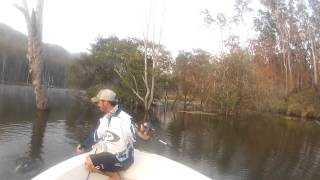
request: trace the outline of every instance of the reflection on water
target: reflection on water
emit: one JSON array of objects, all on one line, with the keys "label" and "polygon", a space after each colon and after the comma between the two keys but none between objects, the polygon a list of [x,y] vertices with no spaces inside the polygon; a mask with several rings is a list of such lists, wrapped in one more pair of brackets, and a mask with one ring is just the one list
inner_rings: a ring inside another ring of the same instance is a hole
[{"label": "reflection on water", "polygon": [[37,115],[33,122],[32,134],[31,138],[30,149],[30,157],[33,159],[41,159],[41,151],[43,140],[45,130],[48,117],[48,112],[46,111],[37,111],[36,114]]},{"label": "reflection on water", "polygon": [[320,126],[313,122],[305,121],[298,119],[285,119],[285,117],[265,115],[254,116],[241,119],[233,119],[223,120],[218,117],[195,115],[190,115],[182,113],[167,113],[165,116],[162,109],[158,110],[156,114],[165,132],[160,132],[175,148],[169,150],[161,148],[153,149],[156,152],[188,165],[212,178],[221,179],[295,179],[320,179]]},{"label": "reflection on water", "polygon": [[90,129],[94,122],[89,122],[96,116],[86,107],[81,105],[77,99],[70,95],[70,92],[62,89],[49,89],[48,92],[50,96],[49,99],[51,110],[46,112],[38,112],[35,108],[33,93],[31,87],[0,85],[0,175],[1,179],[11,180],[22,179],[29,179],[43,170],[65,159],[74,155],[74,145],[82,139]]},{"label": "reflection on water", "polygon": [[19,173],[22,172],[22,173],[26,173],[31,171],[37,168],[40,168],[42,164],[41,152],[44,134],[46,127],[47,120],[48,116],[48,112],[46,111],[37,111],[36,113],[36,117],[32,123],[33,124],[32,131],[29,153],[24,157],[20,157],[16,160],[16,164],[15,171]]},{"label": "reflection on water", "polygon": [[[212,178],[221,179],[320,179],[320,126],[312,122],[286,119],[275,116],[263,116],[249,117],[245,119],[223,120],[218,117],[209,116],[191,115],[180,113],[175,113],[161,107],[156,109],[152,121],[157,137],[173,146],[162,144],[155,138],[148,142],[138,142],[138,148],[165,156],[187,165]],[[48,89],[51,110],[47,112],[39,113],[35,110],[32,90],[28,87],[0,85],[0,177],[7,180],[28,179],[45,169],[74,155],[74,147],[81,140],[93,129],[100,115],[79,101],[66,90],[60,89]],[[134,115],[137,120],[143,120],[144,114],[138,112]],[[16,170],[20,164],[20,170]]]}]

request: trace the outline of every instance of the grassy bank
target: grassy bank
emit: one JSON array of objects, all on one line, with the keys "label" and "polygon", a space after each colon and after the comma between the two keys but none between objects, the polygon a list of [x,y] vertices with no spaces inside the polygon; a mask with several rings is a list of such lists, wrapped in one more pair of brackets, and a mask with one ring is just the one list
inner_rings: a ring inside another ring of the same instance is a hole
[{"label": "grassy bank", "polygon": [[296,93],[291,93],[287,98],[275,97],[270,98],[268,102],[268,105],[266,109],[260,109],[263,111],[271,113],[275,113],[288,116],[298,117],[310,119],[316,119],[320,120],[320,94],[314,88],[310,88],[308,89],[302,90]]},{"label": "grassy bank", "polygon": [[319,93],[315,92],[317,91],[313,89],[309,89],[293,94],[289,96],[287,102],[286,101],[287,107],[287,115],[293,116],[297,116],[305,118],[320,118],[320,98]]},{"label": "grassy bank", "polygon": [[[269,104],[266,109],[261,109],[257,111],[255,110],[250,110],[250,108],[245,108],[241,111],[240,115],[251,114],[256,114],[256,113],[260,114],[263,112],[276,113],[288,116],[300,117],[305,118],[312,119],[316,119],[320,120],[320,95],[315,89],[311,88],[312,89],[307,89],[299,92],[290,94],[287,99],[283,98],[271,98]],[[178,111],[193,114],[217,115],[218,112],[214,112],[208,111],[209,112],[199,110],[199,103],[196,101],[192,101],[192,107],[188,105],[186,111]],[[180,103],[183,101],[179,101]],[[228,114],[231,115],[233,114]]]}]

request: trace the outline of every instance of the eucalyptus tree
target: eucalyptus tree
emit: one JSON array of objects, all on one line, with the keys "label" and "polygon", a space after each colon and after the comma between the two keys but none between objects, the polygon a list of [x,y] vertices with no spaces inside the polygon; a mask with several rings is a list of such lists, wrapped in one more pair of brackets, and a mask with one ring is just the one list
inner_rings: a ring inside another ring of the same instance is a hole
[{"label": "eucalyptus tree", "polygon": [[238,37],[232,30],[233,27],[239,26],[241,22],[244,22],[245,16],[248,12],[252,12],[254,10],[250,7],[251,3],[251,0],[235,0],[234,7],[236,14],[232,16],[228,16],[225,14],[221,12],[217,13],[216,15],[212,15],[212,13],[207,9],[206,9],[200,12],[203,16],[205,26],[214,29],[218,27],[220,31],[220,43],[219,41],[220,49],[220,53],[222,54],[227,53],[225,48],[226,44],[231,42],[230,40],[235,38]]},{"label": "eucalyptus tree", "polygon": [[226,15],[222,13],[218,13],[215,18],[212,16],[208,9],[205,9],[205,10],[201,12],[204,16],[204,20],[207,27],[210,27],[214,29],[217,26],[220,30],[220,52],[223,53],[224,53],[223,43],[224,41],[224,33],[225,29],[228,25],[228,21]]},{"label": "eucalyptus tree", "polygon": [[[158,27],[156,24],[156,11],[155,3],[151,0],[149,15],[146,16],[146,25],[145,30],[143,33],[142,46],[137,47],[143,54],[143,76],[130,74],[128,75],[131,79],[129,87],[130,89],[144,106],[145,111],[149,111],[153,102],[155,95],[155,88],[160,75],[164,71],[161,71],[163,66],[160,64],[170,64],[165,62],[171,61],[171,57],[169,53],[165,51],[164,47],[160,44],[162,33],[162,24]],[[128,79],[124,76],[128,76],[127,73],[123,73],[126,69],[123,63],[117,66],[116,66],[115,70],[121,79]],[[141,79],[144,85],[142,90],[138,83]],[[159,30],[158,39],[156,39],[156,31]],[[160,21],[163,21],[163,13],[161,19]],[[150,30],[152,35],[150,39]]]},{"label": "eucalyptus tree", "polygon": [[155,45],[151,42],[145,42],[145,40],[138,40],[136,39],[134,43],[135,45],[135,53],[127,57],[122,56],[119,61],[116,62],[114,70],[118,75],[122,83],[135,95],[139,102],[143,104],[145,111],[149,111],[152,103],[156,95],[157,90],[159,90],[159,83],[160,77],[170,73],[172,64],[172,58],[170,53],[165,50],[163,46],[159,44]]},{"label": "eucalyptus tree", "polygon": [[308,29],[308,34],[309,36],[312,53],[313,67],[313,81],[315,86],[318,87],[319,85],[318,79],[319,73],[318,66],[319,62],[319,58],[320,36],[320,29],[319,31],[320,25],[320,2],[316,0],[308,0],[310,8],[311,14],[309,17],[310,20],[309,21],[310,23]]},{"label": "eucalyptus tree", "polygon": [[279,0],[281,1],[275,0],[267,1],[261,0],[262,4],[265,5],[265,6],[270,13],[273,21],[275,25],[276,34],[278,46],[282,56],[282,61],[284,69],[285,79],[285,90],[287,95],[289,92],[289,78],[291,79],[292,75],[290,59],[286,58],[286,53],[290,54],[290,50],[288,38],[289,38],[289,27],[290,29],[288,22],[288,10],[284,1],[285,0]]},{"label": "eucalyptus tree", "polygon": [[318,49],[319,45],[319,14],[320,1],[308,0],[291,0],[287,1],[283,0],[270,0],[272,1],[261,0],[262,3],[266,8],[265,12],[270,14],[271,20],[274,25],[274,30],[276,38],[276,48],[273,54],[278,54],[282,56],[282,62],[284,71],[286,92],[287,94],[291,92],[295,89],[301,89],[302,85],[310,83],[308,76],[312,77],[312,84],[318,87],[318,78],[319,74],[318,69],[319,53]]},{"label": "eucalyptus tree", "polygon": [[196,49],[192,51],[192,55],[190,60],[188,77],[193,85],[190,87],[192,91],[193,96],[200,101],[200,107],[202,110],[207,103],[210,95],[210,90],[212,89],[213,85],[212,77],[214,72],[211,72],[212,68],[210,63],[211,55],[207,52],[203,50],[199,49]]},{"label": "eucalyptus tree", "polygon": [[204,109],[210,97],[210,93],[213,87],[214,82],[212,77],[213,77],[214,72],[212,72],[212,66],[210,62],[212,56],[207,52],[200,49],[196,49],[191,52],[180,51],[178,55],[175,60],[176,62],[173,75],[176,80],[176,86],[177,92],[183,96],[184,102],[184,108],[188,100],[195,100],[200,102],[200,108]]},{"label": "eucalyptus tree", "polygon": [[308,15],[306,7],[302,1],[291,0],[287,1],[283,0],[270,0],[272,1],[261,0],[262,4],[266,7],[265,11],[260,10],[260,12],[269,13],[269,21],[273,24],[272,28],[274,33],[275,39],[275,44],[274,55],[280,55],[281,57],[283,72],[285,79],[285,87],[287,95],[296,89],[301,87],[301,83],[299,82],[301,78],[303,73],[302,71],[308,71],[308,69],[303,68],[303,63],[305,67],[308,67],[307,57],[308,55],[307,50],[309,34]]},{"label": "eucalyptus tree", "polygon": [[16,8],[21,11],[24,16],[27,27],[28,33],[28,45],[27,58],[29,62],[29,68],[30,66],[29,72],[31,75],[32,81],[32,85],[34,90],[36,101],[36,107],[40,110],[44,110],[48,109],[48,101],[46,95],[44,86],[42,86],[43,61],[42,58],[42,32],[43,10],[44,0],[38,0],[37,3],[36,9],[32,9],[30,13],[26,0],[22,0],[22,5],[15,4]]},{"label": "eucalyptus tree", "polygon": [[193,53],[189,52],[180,51],[178,55],[175,60],[176,63],[174,71],[174,75],[177,82],[176,81],[177,88],[177,92],[182,92],[182,94],[184,98],[184,110],[186,107],[187,99],[188,97],[191,93],[194,88],[195,87],[190,78],[191,76],[191,71],[192,67],[191,62],[192,58],[192,54]]},{"label": "eucalyptus tree", "polygon": [[226,114],[226,115],[234,113],[240,112],[241,109],[245,109],[249,107],[254,102],[253,97],[256,95],[253,92],[254,86],[257,82],[253,72],[254,72],[253,64],[250,60],[250,56],[246,50],[238,49],[225,56],[220,60],[215,63],[216,68],[215,69],[215,90],[211,99],[220,111]]},{"label": "eucalyptus tree", "polygon": [[296,44],[299,45],[299,52],[297,52],[297,56],[299,57],[297,63],[298,67],[297,76],[297,85],[298,89],[302,89],[302,87],[306,87],[310,86],[312,76],[310,76],[311,70],[310,72],[310,67],[312,67],[312,60],[314,57],[312,54],[314,53],[312,45],[315,43],[311,43],[315,40],[310,36],[310,17],[308,8],[305,2],[306,1],[299,1],[296,6],[296,15],[298,22],[299,26],[299,36],[300,40],[301,41]]},{"label": "eucalyptus tree", "polygon": [[252,2],[251,0],[235,0],[234,8],[236,12],[236,14],[233,18],[233,21],[236,23],[245,21],[244,20],[244,15],[248,12],[252,12],[253,10],[254,9],[250,7],[250,6]]}]

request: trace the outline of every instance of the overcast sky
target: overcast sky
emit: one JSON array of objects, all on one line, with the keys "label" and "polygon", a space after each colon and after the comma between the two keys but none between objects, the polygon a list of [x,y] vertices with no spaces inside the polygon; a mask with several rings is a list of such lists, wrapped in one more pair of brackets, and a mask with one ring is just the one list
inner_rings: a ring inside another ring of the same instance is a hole
[{"label": "overcast sky", "polygon": [[[219,48],[220,32],[204,27],[203,17],[200,12],[207,8],[213,15],[221,12],[229,16],[234,15],[234,0],[135,0],[45,0],[43,24],[43,42],[60,45],[72,53],[86,51],[95,40],[97,36],[109,37],[110,35],[114,35],[120,38],[132,37],[143,38],[143,33],[146,32],[146,21],[150,7],[155,7],[155,30],[149,29],[150,39],[152,39],[152,33],[155,32],[157,41],[159,38],[161,23],[163,28],[160,42],[170,50],[175,56],[179,50],[185,50],[189,51],[196,48],[201,48],[212,53],[219,53]],[[22,14],[12,5],[15,3],[22,3],[18,0],[0,0],[0,21],[25,34],[26,34],[26,26]],[[246,29],[250,29],[250,24],[238,29],[241,36],[246,36]],[[30,6],[34,5],[36,0],[27,0]]]}]

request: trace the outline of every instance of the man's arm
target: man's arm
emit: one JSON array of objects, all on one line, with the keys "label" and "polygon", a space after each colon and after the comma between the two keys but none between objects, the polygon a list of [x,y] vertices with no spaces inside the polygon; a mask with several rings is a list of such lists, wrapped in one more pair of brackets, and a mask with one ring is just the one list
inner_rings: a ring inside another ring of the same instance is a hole
[{"label": "man's arm", "polygon": [[[83,142],[77,145],[76,150],[77,153],[79,154],[90,151],[92,149],[92,145],[93,145],[97,142],[98,138],[97,137],[96,131],[97,127],[96,129],[92,132],[91,132]],[[101,123],[98,123],[97,128],[99,125]]]},{"label": "man's arm", "polygon": [[89,134],[89,135],[82,143],[78,144],[77,149],[76,147],[76,152],[79,154],[90,151],[92,148],[92,144],[93,146],[96,142],[96,131],[94,131]]},{"label": "man's arm", "polygon": [[83,148],[87,150],[91,150],[91,146],[95,144],[97,140],[96,135],[96,130],[92,132],[91,132],[87,138],[80,144]]}]

